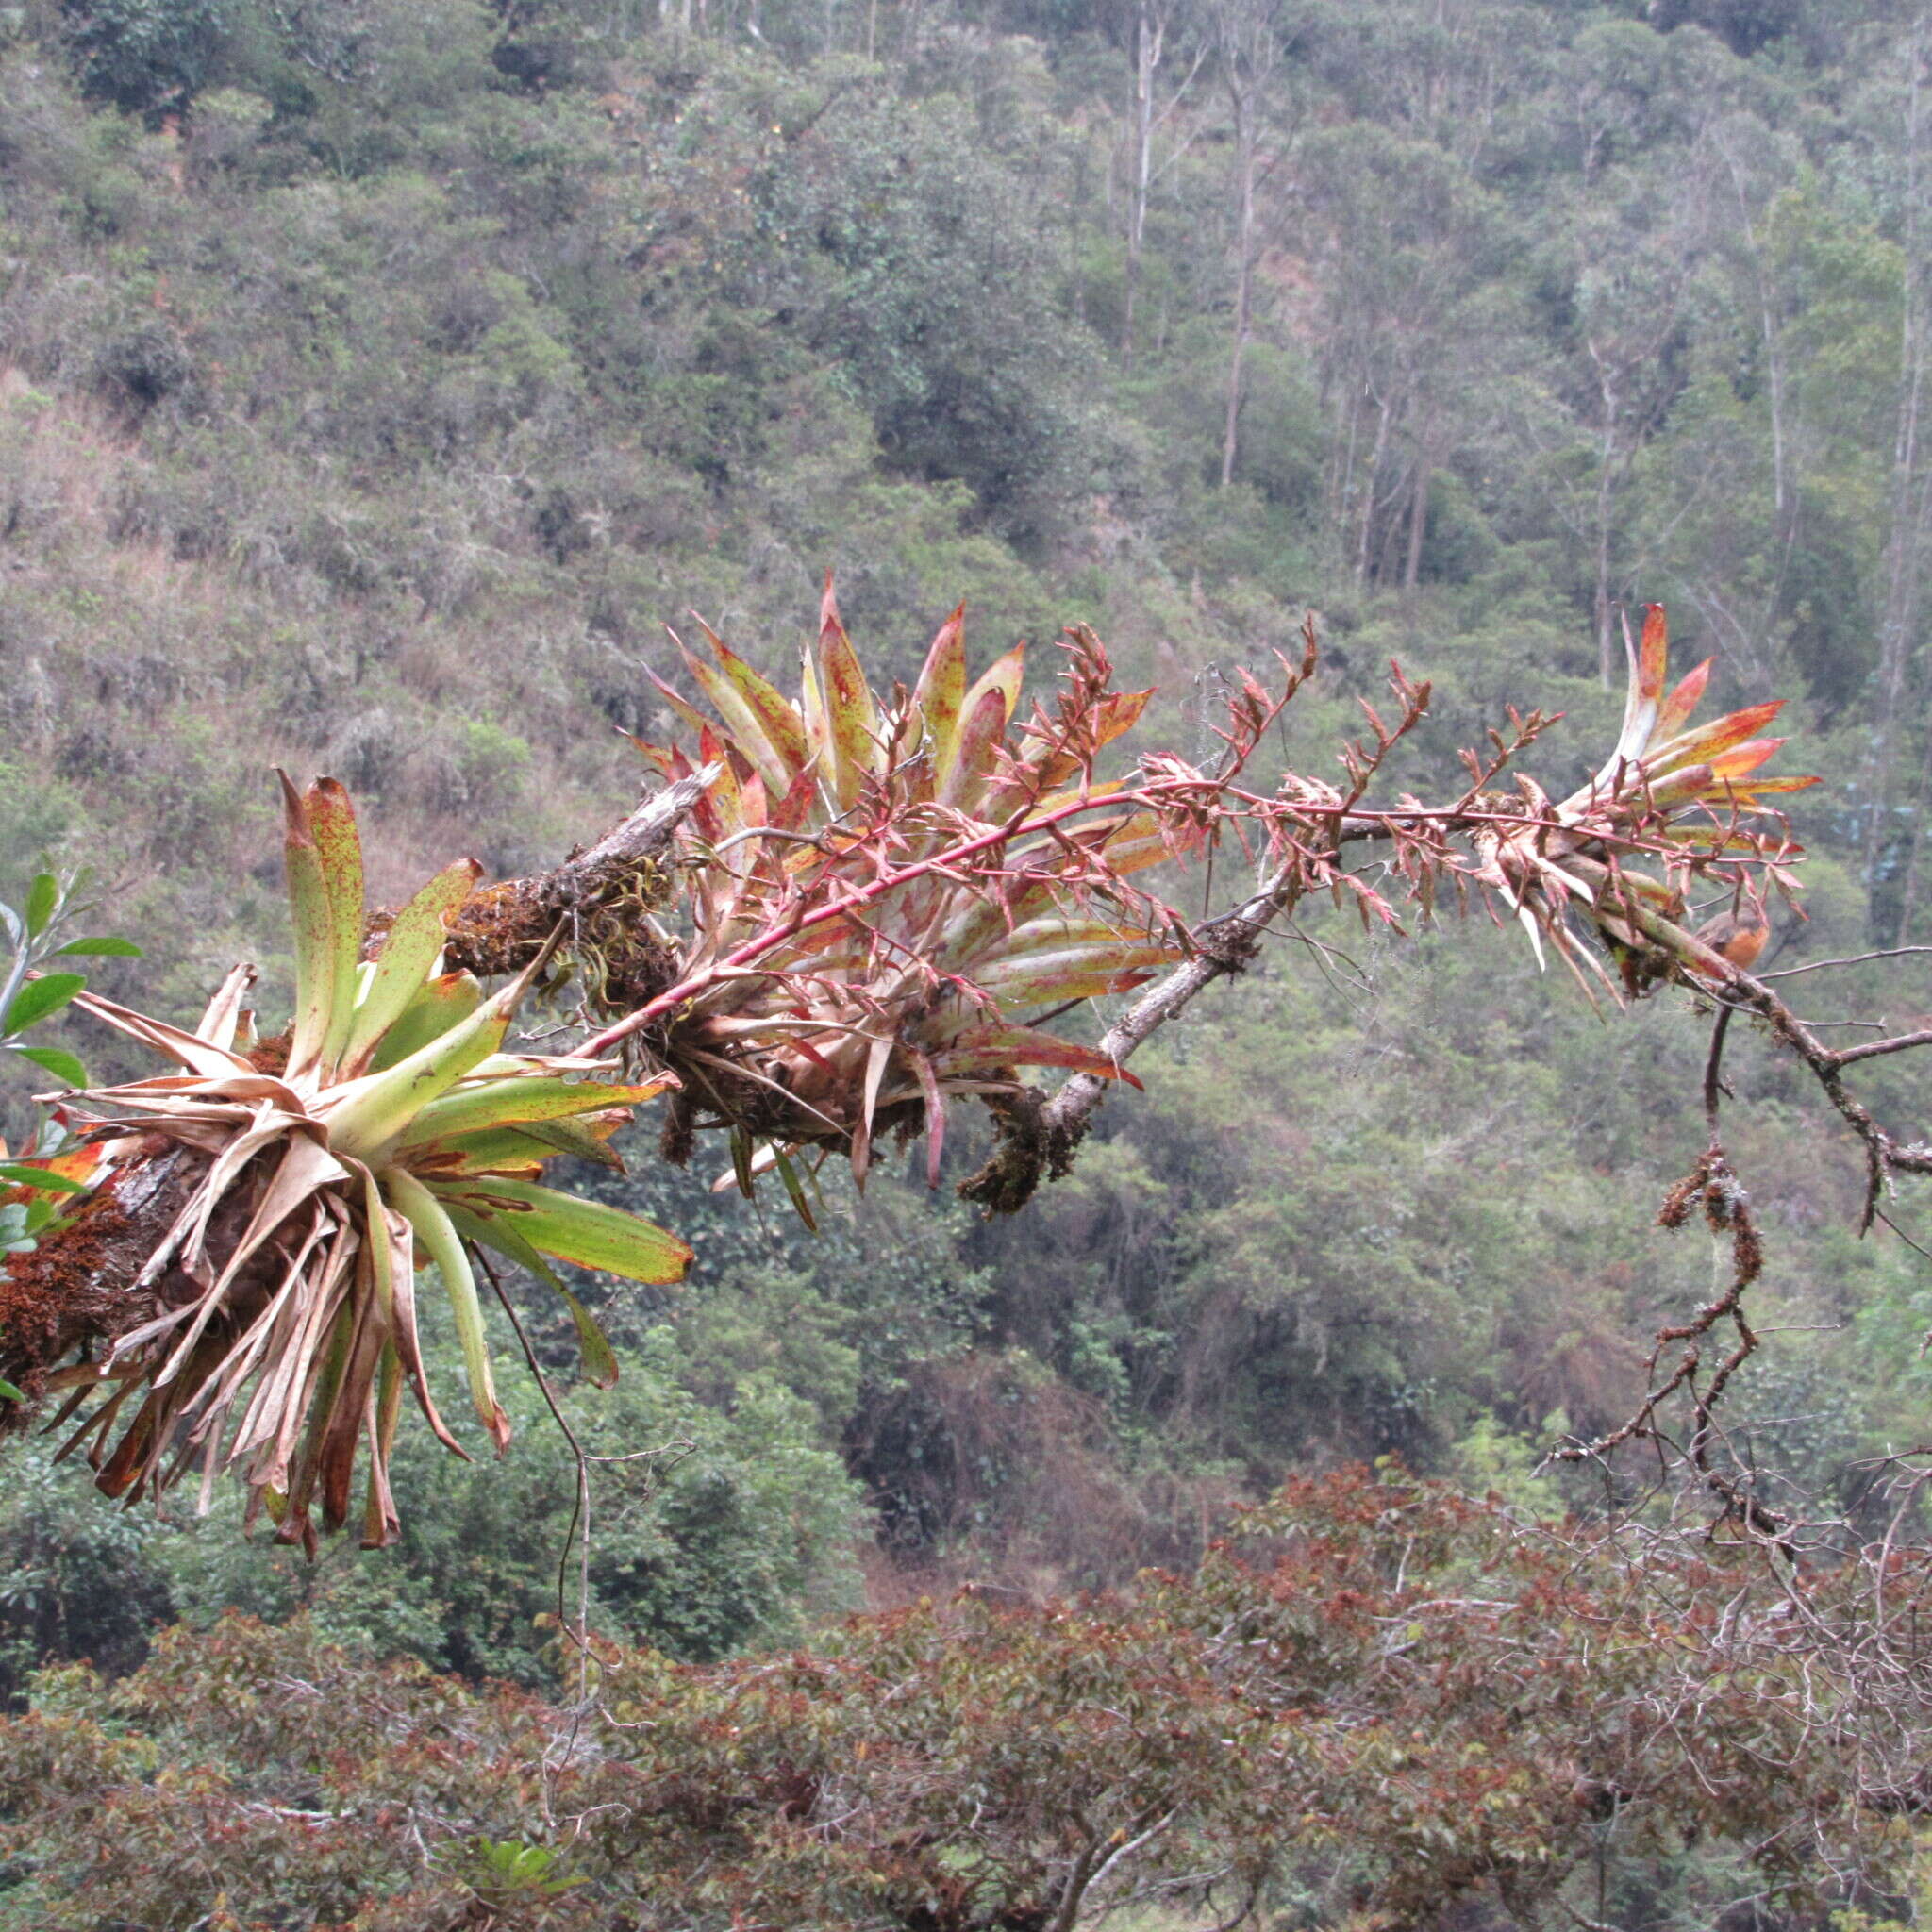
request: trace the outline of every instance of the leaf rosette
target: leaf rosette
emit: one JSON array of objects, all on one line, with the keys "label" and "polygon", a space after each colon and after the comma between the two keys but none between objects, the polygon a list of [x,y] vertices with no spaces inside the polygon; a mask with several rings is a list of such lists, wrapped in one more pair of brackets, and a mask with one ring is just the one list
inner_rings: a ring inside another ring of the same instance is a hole
[{"label": "leaf rosette", "polygon": [[373,958],[361,958],[365,916],[362,856],[354,811],[341,786],[325,777],[301,792],[283,777],[287,873],[294,930],[295,1006],[286,1036],[258,1042],[245,1003],[256,969],[234,968],[192,1032],[81,991],[74,1005],[174,1063],[161,1076],[59,1096],[87,1137],[95,1184],[127,1163],[178,1149],[195,1174],[178,1212],[132,1283],[157,1312],[116,1339],[103,1359],[60,1372],[49,1385],[72,1387],[65,1415],[105,1391],[62,1449],[84,1446],[108,1494],[158,1493],[197,1471],[204,1509],[217,1472],[233,1467],[287,1540],[312,1542],[314,1512],[330,1532],[349,1522],[358,1463],[366,1463],[362,1541],[383,1546],[399,1534],[389,1468],[406,1390],[438,1439],[465,1455],[431,1395],[419,1330],[416,1273],[433,1263],[450,1303],[475,1418],[500,1452],[511,1433],[497,1394],[472,1253],[484,1246],[546,1278],[568,1301],[593,1372],[608,1378],[615,1365],[588,1314],[550,1267],[551,1258],[653,1284],[680,1279],[691,1254],[683,1241],[641,1218],[541,1184],[545,1165],[563,1155],[616,1165],[608,1142],[638,1107],[676,1086],[673,1073],[623,1082],[610,1060],[507,1051],[509,1023],[549,958],[547,948],[493,994],[468,974],[441,972],[445,927],[479,874],[469,859],[445,868],[395,916]]},{"label": "leaf rosette", "polygon": [[[679,1127],[704,1115],[735,1132],[739,1181],[804,1145],[847,1150],[861,1180],[881,1130],[927,1131],[929,1174],[938,1179],[948,1103],[966,1095],[1008,1102],[1022,1091],[1021,1069],[1050,1066],[1140,1084],[1111,1059],[1049,1027],[1073,1004],[1135,988],[1174,958],[1182,941],[1169,909],[1126,883],[1132,874],[1188,850],[1201,836],[1177,811],[1145,809],[1127,784],[1099,779],[1095,760],[1140,719],[1151,693],[1114,691],[1106,651],[1090,630],[1072,629],[1054,711],[1023,708],[1024,644],[970,677],[961,608],[939,629],[913,689],[884,697],[869,686],[828,583],[794,703],[706,626],[711,662],[675,643],[683,666],[708,710],[654,678],[687,742],[639,747],[670,780],[712,766],[718,773],[682,836],[693,934],[681,965],[691,992],[648,1041],[683,1082],[674,1104]],[[755,949],[756,967],[732,963]]]},{"label": "leaf rosette", "polygon": [[[1624,991],[1638,993],[1685,969],[1703,974],[1704,964],[1661,956],[1631,915],[1641,906],[1677,921],[1692,877],[1722,880],[1742,898],[1757,895],[1764,876],[1777,882],[1801,849],[1785,835],[1774,800],[1818,785],[1815,775],[1766,775],[1761,769],[1787,741],[1760,734],[1784,707],[1781,699],[1754,704],[1696,726],[1690,723],[1707,685],[1713,660],[1702,661],[1668,691],[1668,628],[1662,605],[1645,605],[1640,642],[1625,632],[1627,676],[1624,711],[1616,745],[1588,783],[1555,806],[1532,780],[1518,778],[1519,797],[1474,800],[1501,809],[1472,836],[1480,862],[1465,869],[1511,906],[1541,958],[1547,937],[1589,991],[1586,971],[1616,993],[1595,955],[1579,944],[1568,914],[1573,904],[1584,909],[1621,970]],[[1610,862],[1612,878],[1602,882],[1574,862],[1581,858],[1590,867]],[[1661,859],[1661,877],[1626,860]],[[1507,814],[1523,816],[1520,829],[1507,824]],[[1753,822],[1766,820],[1777,827],[1769,833]]]}]

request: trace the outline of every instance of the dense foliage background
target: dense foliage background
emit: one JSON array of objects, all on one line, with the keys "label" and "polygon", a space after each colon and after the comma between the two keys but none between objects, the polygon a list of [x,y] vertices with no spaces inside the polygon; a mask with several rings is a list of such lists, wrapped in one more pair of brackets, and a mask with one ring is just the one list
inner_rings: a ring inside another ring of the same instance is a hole
[{"label": "dense foliage background", "polygon": [[[1290,751],[1311,756],[1396,655],[1438,691],[1409,777],[1424,789],[1507,704],[1567,710],[1538,768],[1564,790],[1613,725],[1604,670],[1615,599],[1665,600],[1684,661],[1713,652],[1724,703],[1785,694],[1821,789],[1797,800],[1809,922],[1781,916],[1774,966],[1932,935],[1932,652],[1924,641],[1928,167],[1924,25],[1885,0],[34,0],[0,10],[0,853],[10,888],[43,859],[83,863],[146,961],[103,960],[96,985],[185,1015],[236,957],[288,974],[267,765],[336,773],[361,801],[378,897],[464,851],[502,873],[545,865],[628,806],[643,770],[619,733],[657,723],[662,629],[693,608],[767,669],[789,663],[827,564],[874,673],[909,675],[940,617],[963,596],[976,657],[1081,618],[1160,696],[1147,736],[1198,751],[1220,681],[1321,614],[1326,663]],[[1229,1507],[1299,1467],[1380,1455],[1557,1503],[1524,1444],[1624,1414],[1655,1322],[1700,1295],[1704,1243],[1650,1226],[1657,1197],[1695,1150],[1698,1022],[1680,994],[1606,1021],[1482,924],[1380,940],[1331,920],[1161,1038],[1079,1164],[1017,1224],[979,1224],[904,1174],[830,1199],[821,1237],[707,1191],[723,1156],[596,1182],[693,1239],[700,1259],[675,1297],[591,1285],[625,1358],[620,1389],[565,1397],[591,1449],[665,1455],[595,1469],[591,1584],[601,1628],[702,1662],[962,1577],[1055,1591],[1193,1561]],[[295,1559],[102,1507],[42,1450],[12,1453],[0,1507],[0,1676],[67,1657],[131,1668],[158,1625],[239,1607],[462,1674],[554,1683],[556,1573],[575,1473],[527,1383],[509,1460],[474,1469],[411,1451],[400,1553]],[[1796,1484],[1857,1511],[1873,1455],[1924,1438],[1932,1281],[1894,1237],[1851,1238],[1859,1174],[1790,1074],[1741,1043],[1732,1150],[1773,1243],[1762,1325],[1785,1328],[1738,1393],[1740,1441]],[[1903,1020],[1932,1003],[1911,961],[1854,975],[1842,1009]],[[539,1353],[567,1381],[567,1338],[538,1326]]]}]

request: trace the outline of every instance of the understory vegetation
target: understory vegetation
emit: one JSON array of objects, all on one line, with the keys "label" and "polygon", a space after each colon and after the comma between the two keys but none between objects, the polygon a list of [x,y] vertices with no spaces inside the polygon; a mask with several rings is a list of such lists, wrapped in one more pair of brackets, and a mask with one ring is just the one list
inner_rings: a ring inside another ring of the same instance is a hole
[{"label": "understory vegetation", "polygon": [[[1761,972],[1932,942],[1932,470],[1921,424],[1929,316],[1926,23],[1886,0],[30,0],[0,13],[0,899],[79,869],[87,926],[140,941],[88,961],[91,990],[188,1025],[238,958],[278,1013],[296,984],[269,768],[338,776],[359,802],[371,904],[393,905],[458,854],[503,878],[543,872],[636,804],[695,613],[787,691],[828,569],[876,685],[908,684],[956,604],[974,662],[1091,625],[1162,743],[1204,760],[1240,671],[1297,659],[1310,610],[1321,664],[1279,726],[1278,763],[1325,771],[1395,658],[1434,695],[1390,763],[1398,786],[1459,792],[1457,754],[1517,709],[1563,713],[1536,754],[1559,796],[1617,736],[1624,605],[1657,600],[1726,709],[1777,697],[1819,787],[1789,800],[1803,908],[1776,904]],[[584,1376],[567,1311],[485,1309],[511,1451],[457,1462],[421,1430],[394,1447],[400,1541],[385,1551],[244,1540],[240,1491],[113,1507],[53,1433],[11,1441],[0,1464],[0,1927],[1043,1927],[1374,1926],[1873,1927],[1909,1918],[1924,1781],[1809,1705],[1734,1551],[1689,1535],[1638,1582],[1631,1543],[1576,1523],[1643,1504],[1648,1468],[1541,1461],[1633,1415],[1656,1333],[1711,1298],[1715,1233],[1656,1225],[1657,1207],[1703,1146],[1707,1001],[1678,985],[1629,1012],[1592,1004],[1479,908],[1391,929],[1308,899],[1247,969],[1152,1041],[1065,1176],[1002,1219],[955,1197],[990,1139],[961,1108],[942,1149],[880,1147],[863,1189],[827,1163],[803,1222],[774,1186],[741,1199],[723,1136],[666,1165],[645,1121],[572,1187],[677,1232],[696,1257],[677,1286],[564,1271],[613,1349],[615,1387]],[[1778,1519],[1826,1522],[1807,1566],[1925,1527],[1897,1477],[1932,1437],[1932,1234],[1898,1200],[1860,1237],[1867,1169],[1802,1068],[1735,1028],[1724,1130],[1767,1253],[1724,1440]],[[1783,984],[1834,1041],[1932,1026],[1924,954]],[[1850,1585],[1822,1620],[1905,1683],[1924,1660]],[[119,1081],[154,1070],[72,1011],[36,1034]],[[1253,887],[1234,841],[1167,888],[1191,917]],[[1904,1058],[1860,1069],[1874,1113],[1922,1124],[1924,1077]],[[0,1101],[16,1149],[47,1074],[9,1058]],[[460,1384],[467,1337],[425,1303],[431,1375]],[[1121,1008],[1109,994],[1063,1025],[1091,1039]],[[578,988],[526,1022],[563,1036]],[[805,1831],[838,1788],[845,1835]],[[1704,1627],[1735,1581],[1741,1623]]]}]

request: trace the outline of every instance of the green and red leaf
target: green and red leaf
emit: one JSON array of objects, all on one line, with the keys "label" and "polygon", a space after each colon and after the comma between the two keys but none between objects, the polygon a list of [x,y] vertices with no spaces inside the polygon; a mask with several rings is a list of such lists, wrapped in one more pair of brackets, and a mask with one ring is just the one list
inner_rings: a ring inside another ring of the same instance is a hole
[{"label": "green and red leaf", "polygon": [[964,604],[953,610],[933,640],[912,694],[930,741],[933,792],[939,791],[950,769],[960,727],[966,686],[966,660],[964,640]]},{"label": "green and red leaf", "polygon": [[1090,1074],[1107,1080],[1119,1080],[1139,1089],[1142,1084],[1125,1066],[1092,1048],[1038,1029],[1019,1025],[978,1026],[958,1034],[935,1056],[937,1071],[942,1079],[1020,1066],[1052,1067]]},{"label": "green and red leaf", "polygon": [[439,1198],[464,1208],[482,1221],[508,1226],[532,1248],[573,1264],[652,1285],[681,1281],[693,1252],[684,1241],[646,1220],[609,1206],[522,1181],[432,1182]]}]

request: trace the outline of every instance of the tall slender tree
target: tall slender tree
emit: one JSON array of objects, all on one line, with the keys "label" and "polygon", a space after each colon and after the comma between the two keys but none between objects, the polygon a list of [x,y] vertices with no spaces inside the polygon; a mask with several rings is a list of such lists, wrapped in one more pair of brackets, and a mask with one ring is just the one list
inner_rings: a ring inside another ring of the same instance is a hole
[{"label": "tall slender tree", "polygon": [[1271,124],[1282,103],[1276,81],[1282,62],[1283,24],[1275,0],[1210,0],[1207,19],[1221,86],[1228,108],[1232,138],[1231,174],[1234,275],[1232,332],[1219,483],[1224,489],[1231,485],[1237,459],[1245,354],[1252,331],[1254,278],[1258,242],[1257,192],[1289,154],[1293,129]]}]

